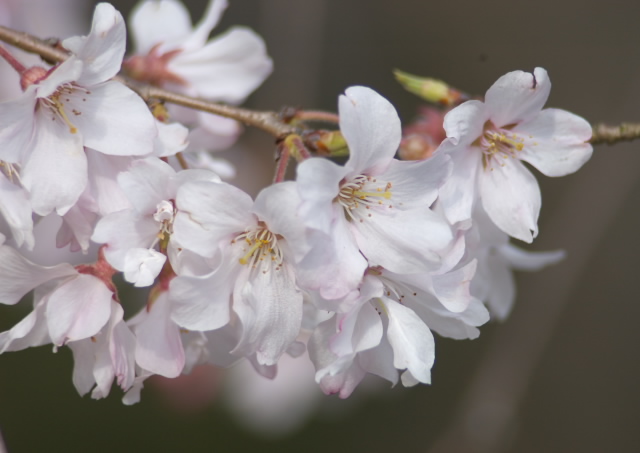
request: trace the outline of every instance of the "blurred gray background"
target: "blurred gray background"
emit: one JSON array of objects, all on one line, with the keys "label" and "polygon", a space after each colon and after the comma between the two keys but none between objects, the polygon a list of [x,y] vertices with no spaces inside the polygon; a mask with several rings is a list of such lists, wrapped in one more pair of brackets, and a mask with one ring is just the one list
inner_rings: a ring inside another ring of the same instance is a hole
[{"label": "blurred gray background", "polygon": [[[388,389],[385,384],[372,393],[359,389],[351,400],[342,402],[331,396],[329,405],[298,430],[285,436],[267,437],[246,430],[229,416],[223,405],[214,403],[194,413],[177,412],[156,385],[144,390],[142,404],[125,408],[116,389],[105,402],[78,397],[71,383],[72,358],[66,349],[52,355],[49,346],[0,356],[0,429],[10,452],[216,451],[221,452],[494,452],[640,452],[640,364],[636,348],[640,344],[638,283],[639,257],[640,143],[596,147],[593,159],[578,174],[559,179],[541,179],[543,202],[539,236],[530,250],[567,249],[567,261],[539,273],[518,275],[518,300],[512,316],[503,324],[484,325],[480,339],[464,343],[438,338],[432,386]],[[547,68],[553,85],[549,105],[578,113],[591,122],[640,121],[640,5],[637,0],[444,1],[306,0],[232,0],[216,33],[236,24],[250,26],[265,38],[276,71],[247,103],[253,108],[277,110],[284,105],[335,111],[337,96],[352,84],[369,85],[391,100],[405,122],[411,120],[420,102],[393,81],[392,68],[439,78],[472,94],[482,94],[502,74],[517,69]],[[248,131],[239,148],[224,155],[253,168],[272,168],[273,146],[271,138],[258,131]],[[271,171],[242,180],[243,166],[239,165],[239,183],[254,193],[273,178]],[[0,329],[5,330],[24,314],[0,307]],[[206,1],[189,1],[195,19],[205,9]],[[127,17],[133,2],[115,0],[114,4]],[[86,2],[87,30],[92,2]]]}]

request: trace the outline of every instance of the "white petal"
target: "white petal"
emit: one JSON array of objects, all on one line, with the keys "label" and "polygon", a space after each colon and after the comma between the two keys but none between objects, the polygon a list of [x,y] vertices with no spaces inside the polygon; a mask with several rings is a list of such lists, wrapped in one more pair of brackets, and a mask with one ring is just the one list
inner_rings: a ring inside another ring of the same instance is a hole
[{"label": "white petal", "polygon": [[286,263],[278,266],[268,263],[251,270],[251,277],[244,284],[240,283],[234,292],[233,308],[242,324],[242,336],[236,349],[232,352],[247,355],[255,352],[258,363],[265,365],[274,365],[299,334],[302,318],[302,294],[296,289],[293,271]]},{"label": "white petal", "polygon": [[505,159],[500,166],[495,164],[490,168],[485,169],[479,176],[479,188],[483,207],[493,222],[503,231],[513,237],[529,243],[537,236],[538,232],[537,222],[541,205],[541,198],[540,191],[536,178],[516,159]]},{"label": "white petal", "polygon": [[442,275],[436,275],[432,276],[433,284],[433,288],[436,296],[445,308],[454,312],[461,312],[467,309],[471,301],[472,297],[469,291],[469,287],[476,270],[476,260],[472,260],[470,263],[459,269]]},{"label": "white petal", "polygon": [[449,224],[436,213],[425,207],[408,211],[395,211],[391,213],[386,211],[366,210],[366,215],[361,215],[350,224],[360,249],[371,265],[380,265],[393,272],[400,273],[415,273],[436,270],[440,264],[440,257],[437,252],[447,247],[454,238]]},{"label": "white petal", "polygon": [[394,209],[404,210],[419,207],[431,206],[438,196],[438,190],[451,174],[452,166],[449,156],[443,153],[437,153],[432,158],[422,161],[401,161],[393,159],[388,169],[376,178],[380,181],[390,181],[393,185],[389,190],[392,194],[391,202]]},{"label": "white petal", "polygon": [[34,111],[36,107],[36,101],[35,90],[32,89],[27,91],[15,100],[4,102],[0,104],[0,141],[3,145],[0,148],[0,160],[12,163],[17,163],[21,161],[21,156],[28,153],[30,149],[30,143],[35,132],[35,120]]},{"label": "white petal", "polygon": [[188,9],[179,1],[173,0],[148,0],[139,3],[132,11],[129,21],[130,29],[137,55],[147,54],[157,43],[182,41],[192,30],[192,24]]},{"label": "white petal", "polygon": [[43,216],[47,215],[55,209],[59,215],[64,215],[72,205],[76,203],[87,183],[87,162],[82,143],[83,138],[80,132],[70,133],[69,127],[56,116],[54,121],[46,112],[39,112],[37,116],[36,128],[32,153],[22,172],[22,184],[30,193],[33,212]]},{"label": "white petal", "polygon": [[488,118],[489,113],[485,105],[481,101],[472,100],[464,103],[448,112],[445,116],[443,123],[443,127],[446,132],[448,140],[448,144],[457,147],[466,147],[482,135],[483,128]]},{"label": "white petal", "polygon": [[338,333],[330,342],[331,351],[340,357],[356,353],[376,347],[380,343],[383,333],[383,326],[379,315],[371,304],[366,301],[357,309],[353,310],[349,313],[338,316]]},{"label": "white petal", "polygon": [[70,119],[82,133],[84,140],[84,145],[102,153],[119,156],[140,155],[147,155],[153,153],[155,140],[158,133],[154,119],[144,101],[135,93],[121,83],[113,81],[109,81],[90,87],[90,93],[83,93],[78,89],[66,107],[70,110],[75,109],[78,113]]},{"label": "white petal", "polygon": [[166,256],[153,249],[139,248],[132,248],[127,251],[125,256],[124,271],[125,280],[133,284],[137,287],[143,287],[152,285],[159,274],[166,260]]},{"label": "white petal", "polygon": [[35,239],[33,235],[33,223],[30,203],[27,194],[24,189],[12,183],[5,177],[3,173],[0,173],[0,213],[4,218],[11,229],[12,236],[19,248],[24,242],[29,250],[33,249]]},{"label": "white petal", "polygon": [[156,158],[148,158],[134,161],[128,171],[119,174],[117,178],[119,184],[135,208],[138,214],[147,215],[155,213],[157,209],[157,204],[164,200],[175,198],[176,186],[172,182],[172,178],[176,177],[176,172],[167,164],[161,160]]},{"label": "white petal", "polygon": [[591,138],[592,129],[589,123],[581,117],[560,109],[544,109],[532,120],[515,127],[512,132],[525,136],[525,147],[518,157],[530,163],[544,174],[548,176],[563,176],[575,172],[585,164],[591,156],[593,151],[591,144],[585,143]]},{"label": "white petal", "polygon": [[79,57],[84,63],[83,73],[77,81],[81,86],[91,86],[109,79],[119,72],[126,46],[126,28],[121,14],[111,5],[107,3],[99,3],[96,7],[94,13],[92,27],[89,35],[85,37],[74,37],[66,39],[62,42],[62,46],[68,49]]},{"label": "white petal", "polygon": [[98,333],[101,328],[107,323],[111,313],[111,301],[113,294],[100,279],[91,275],[80,274],[76,277],[62,284],[50,295],[46,311],[51,339],[54,344],[59,346],[69,342],[88,338]]},{"label": "white petal", "polygon": [[188,38],[183,43],[183,48],[188,49],[199,48],[206,42],[212,29],[216,26],[219,21],[222,14],[228,5],[227,0],[210,0],[209,4],[202,18]]},{"label": "white petal", "polygon": [[567,256],[565,250],[560,250],[545,252],[533,252],[521,249],[511,244],[507,244],[500,248],[500,253],[508,262],[513,269],[525,271],[537,271],[547,266],[555,264],[561,261]]},{"label": "white petal", "polygon": [[77,271],[70,265],[65,263],[50,267],[46,267],[35,264],[22,257],[15,249],[7,246],[0,246],[0,302],[6,304],[12,305],[16,303],[27,293],[34,288],[48,281],[58,278],[77,275]]},{"label": "white petal", "polygon": [[169,63],[169,69],[189,83],[199,96],[210,99],[232,103],[240,103],[263,82],[272,71],[272,61],[267,55],[264,42],[256,33],[246,28],[235,27],[212,40],[203,47],[191,52],[185,52],[178,55]]},{"label": "white petal", "polygon": [[375,175],[385,171],[397,151],[401,138],[401,127],[400,120],[395,109],[391,103],[374,91],[366,87],[355,86],[347,89],[344,95],[339,98],[340,129],[349,146],[350,156],[346,165],[352,170],[353,174],[362,174]]},{"label": "white petal", "polygon": [[238,270],[239,265],[234,266],[223,261],[219,268],[207,275],[199,276],[178,276],[171,281],[170,288],[170,296],[172,304],[171,315],[172,320],[182,327],[193,331],[205,331],[219,329],[230,322],[230,303],[234,280]]},{"label": "white petal", "polygon": [[[440,197],[441,205],[448,220],[453,224],[466,220],[471,218],[474,202],[478,196],[476,187],[477,175],[481,167],[482,152],[478,148],[472,147],[461,147],[450,153],[453,164],[453,170],[451,176],[448,178],[440,189]],[[446,148],[442,148],[437,152],[445,152]]]},{"label": "white petal", "polygon": [[0,333],[0,354],[9,351],[17,351],[25,349],[29,347],[39,346],[51,342],[48,332],[45,315],[45,310],[46,304],[44,299],[35,306],[35,309],[9,330],[4,332]]},{"label": "white petal", "polygon": [[144,308],[145,312],[138,314],[135,319],[137,323],[134,329],[137,340],[135,353],[136,361],[139,366],[156,374],[171,378],[177,377],[183,369],[185,361],[185,356],[180,336],[179,328],[170,318],[170,306],[167,292],[160,295],[151,305]]},{"label": "white petal", "polygon": [[394,355],[394,366],[398,369],[407,369],[419,381],[426,384],[431,382],[431,370],[435,357],[435,345],[432,333],[422,320],[410,309],[389,299],[384,298],[384,302],[389,318],[387,337],[393,349]]},{"label": "white petal", "polygon": [[490,113],[490,119],[496,127],[519,123],[530,119],[540,112],[548,98],[551,86],[546,70],[542,68],[535,68],[533,74],[521,71],[513,71],[501,77],[488,90],[485,97],[485,104]]},{"label": "white petal", "polygon": [[326,159],[318,158],[309,158],[297,166],[297,185],[302,203],[300,207],[300,215],[308,226],[322,231],[326,234],[330,234],[335,215],[342,215],[337,214],[333,205],[333,201],[340,191],[340,183],[347,174],[348,170]]}]

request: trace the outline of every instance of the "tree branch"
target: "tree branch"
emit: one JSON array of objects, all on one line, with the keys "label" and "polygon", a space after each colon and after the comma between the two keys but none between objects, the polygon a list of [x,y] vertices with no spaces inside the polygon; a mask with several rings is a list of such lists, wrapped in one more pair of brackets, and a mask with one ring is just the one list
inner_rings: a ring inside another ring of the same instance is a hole
[{"label": "tree branch", "polygon": [[589,141],[593,144],[603,144],[601,143],[613,144],[624,141],[631,141],[640,138],[640,124],[630,123],[622,123],[617,126],[610,126],[603,124],[598,124],[593,126],[593,132],[592,139]]},{"label": "tree branch", "polygon": [[[233,119],[243,123],[263,130],[277,138],[281,139],[290,134],[297,132],[296,128],[282,120],[276,112],[266,111],[255,111],[238,107],[207,101],[144,84],[138,83],[121,76],[113,78],[123,83],[136,92],[145,100],[155,99],[214,114]],[[34,36],[5,27],[0,25],[0,40],[26,51],[38,54],[46,60],[52,62],[61,62],[69,58],[69,54]]]}]

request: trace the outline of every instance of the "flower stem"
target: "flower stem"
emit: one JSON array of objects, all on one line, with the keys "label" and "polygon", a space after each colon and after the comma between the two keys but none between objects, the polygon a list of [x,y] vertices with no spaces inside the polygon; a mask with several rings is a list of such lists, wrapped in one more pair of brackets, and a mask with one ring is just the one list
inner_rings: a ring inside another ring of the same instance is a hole
[{"label": "flower stem", "polygon": [[298,120],[307,121],[318,121],[339,124],[339,117],[337,114],[329,112],[308,110],[300,110],[295,113],[294,118]]},{"label": "flower stem", "polygon": [[0,45],[0,56],[6,60],[20,75],[26,70],[25,66],[16,59],[5,47]]},{"label": "flower stem", "polygon": [[276,171],[274,179],[274,183],[283,182],[285,178],[286,172],[288,166],[290,155],[290,151],[288,145],[287,147],[284,141],[283,143],[279,145],[278,150],[277,164]]}]

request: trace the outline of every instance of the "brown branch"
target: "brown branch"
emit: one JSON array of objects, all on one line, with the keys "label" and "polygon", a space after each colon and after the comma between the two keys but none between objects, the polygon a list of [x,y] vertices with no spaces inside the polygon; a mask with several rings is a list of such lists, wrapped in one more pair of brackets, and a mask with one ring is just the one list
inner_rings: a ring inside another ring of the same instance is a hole
[{"label": "brown branch", "polygon": [[598,124],[593,126],[593,134],[590,142],[593,144],[601,144],[605,143],[609,144],[613,144],[624,141],[632,141],[640,138],[640,124],[634,123],[622,123],[617,126],[610,126],[603,124]]},{"label": "brown branch", "polygon": [[[276,112],[266,111],[256,111],[223,104],[216,103],[184,95],[148,85],[135,82],[118,75],[115,79],[123,83],[136,92],[145,100],[156,99],[194,109],[234,119],[247,125],[261,129],[280,139],[297,131],[295,127],[284,122]],[[50,45],[38,38],[26,33],[16,31],[6,27],[0,26],[0,40],[26,51],[38,54],[49,62],[62,62],[68,58],[69,54]]]}]

